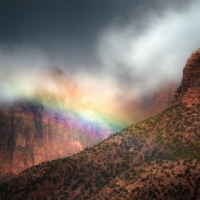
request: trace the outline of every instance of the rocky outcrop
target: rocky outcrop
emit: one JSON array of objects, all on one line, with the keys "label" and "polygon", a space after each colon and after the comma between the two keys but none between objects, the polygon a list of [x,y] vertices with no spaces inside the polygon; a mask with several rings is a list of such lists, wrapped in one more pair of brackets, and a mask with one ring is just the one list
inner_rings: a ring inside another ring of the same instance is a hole
[{"label": "rocky outcrop", "polygon": [[183,76],[181,84],[177,90],[174,98],[170,105],[172,105],[180,103],[186,106],[186,107],[190,107],[194,104],[199,104],[200,102],[200,47],[199,49],[192,53],[190,57],[189,57],[183,70]]},{"label": "rocky outcrop", "polygon": [[177,84],[175,83],[167,83],[163,86],[160,86],[154,93],[152,99],[151,105],[149,107],[146,112],[145,117],[146,118],[154,116],[158,113],[164,111],[166,109],[170,106],[170,103],[174,97],[175,92],[177,88]]},{"label": "rocky outcrop", "polygon": [[42,162],[69,156],[82,150],[102,140],[105,135],[109,135],[111,130],[105,124],[95,124],[83,122],[71,114],[67,116],[62,115],[58,113],[53,113],[40,104],[31,102],[18,102],[13,105],[5,107],[0,110],[0,182],[5,181],[7,176],[10,179],[12,174],[16,174],[32,166]]}]

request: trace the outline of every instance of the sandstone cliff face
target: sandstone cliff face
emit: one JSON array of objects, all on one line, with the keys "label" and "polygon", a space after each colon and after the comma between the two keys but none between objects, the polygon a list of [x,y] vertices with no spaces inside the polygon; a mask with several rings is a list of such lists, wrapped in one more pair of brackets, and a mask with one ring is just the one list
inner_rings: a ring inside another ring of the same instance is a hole
[{"label": "sandstone cliff face", "polygon": [[170,103],[174,97],[175,92],[177,88],[177,84],[175,83],[168,83],[164,86],[159,87],[155,92],[154,92],[151,104],[147,110],[145,116],[145,118],[154,116],[155,115],[160,112],[164,111],[166,109],[170,106]]},{"label": "sandstone cliff face", "polygon": [[185,66],[183,70],[183,76],[181,84],[177,90],[174,98],[170,105],[172,105],[180,103],[188,107],[190,107],[194,104],[199,104],[200,102],[200,49],[199,49],[192,53],[192,54],[188,59]]},{"label": "sandstone cliff face", "polygon": [[44,108],[43,106],[35,103],[25,102],[18,102],[11,106],[0,110],[0,182],[5,180],[5,175],[8,174],[10,179],[11,174],[17,174],[26,169],[36,164],[46,161],[63,157],[66,157],[78,152],[102,140],[106,132],[109,136],[109,128],[101,124],[97,125],[82,123],[71,116],[63,116],[57,113],[52,113]]}]

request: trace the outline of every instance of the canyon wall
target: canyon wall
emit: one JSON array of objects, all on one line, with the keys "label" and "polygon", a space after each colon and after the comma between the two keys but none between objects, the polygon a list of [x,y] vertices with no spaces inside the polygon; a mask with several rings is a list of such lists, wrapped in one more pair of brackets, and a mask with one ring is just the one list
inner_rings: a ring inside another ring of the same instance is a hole
[{"label": "canyon wall", "polygon": [[69,156],[97,143],[110,134],[111,130],[104,124],[95,124],[83,123],[74,116],[66,116],[56,113],[52,113],[39,104],[31,102],[17,102],[10,106],[5,106],[0,111],[0,182],[5,181],[7,176],[9,179],[13,174],[17,174],[26,169],[41,162]]},{"label": "canyon wall", "polygon": [[152,99],[151,104],[147,109],[146,113],[145,114],[145,118],[151,117],[156,115],[158,113],[163,111],[169,107],[172,100],[173,100],[175,93],[176,89],[177,91],[178,84],[176,83],[166,83],[166,84],[159,87],[157,89],[154,93]]}]

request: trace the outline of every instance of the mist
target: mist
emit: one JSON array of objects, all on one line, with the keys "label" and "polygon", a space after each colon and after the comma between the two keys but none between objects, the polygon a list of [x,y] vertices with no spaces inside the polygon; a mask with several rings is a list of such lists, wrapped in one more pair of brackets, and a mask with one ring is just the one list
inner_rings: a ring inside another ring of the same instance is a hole
[{"label": "mist", "polygon": [[145,24],[143,31],[138,33],[137,25],[134,20],[125,27],[123,28],[117,23],[112,24],[100,34],[97,47],[99,56],[103,66],[107,66],[105,68],[106,74],[112,74],[116,79],[116,81],[124,92],[128,91],[132,96],[137,95],[139,96],[155,90],[156,87],[164,81],[169,82],[180,82],[182,75],[182,71],[187,59],[193,51],[199,47],[200,39],[198,36],[200,32],[199,12],[198,8],[200,3],[194,0],[187,8],[178,12],[172,8],[164,11],[161,16],[157,15],[153,12],[149,11],[145,16],[146,20],[141,22]]},{"label": "mist", "polygon": [[[13,36],[7,27],[3,33],[0,43],[0,67],[1,71],[0,78],[0,102],[12,102],[18,99],[27,97],[29,98],[39,94],[45,94],[47,99],[51,95],[58,96],[59,99],[69,99],[68,104],[76,104],[89,110],[97,110],[110,115],[116,115],[120,112],[123,117],[128,116],[129,121],[134,121],[133,111],[138,107],[138,101],[150,97],[157,87],[164,83],[174,82],[179,83],[182,77],[182,71],[187,59],[193,51],[199,47],[200,40],[199,1],[167,1],[145,1],[142,3],[136,3],[136,1],[129,1],[123,6],[123,2],[119,1],[114,2],[110,1],[109,3],[104,2],[98,5],[100,10],[97,15],[94,11],[88,13],[86,9],[98,9],[98,6],[92,7],[87,5],[94,5],[90,1],[86,6],[84,11],[80,17],[77,12],[71,21],[67,18],[62,19],[56,12],[55,17],[51,17],[55,26],[55,30],[48,24],[39,29],[46,21],[48,14],[35,24],[30,24],[26,30],[23,25],[16,27],[17,35]],[[62,78],[55,78],[52,74],[52,69],[61,69]],[[38,20],[35,14],[32,21]],[[79,23],[82,16],[84,24]],[[39,16],[43,14],[43,10],[40,10]],[[45,12],[53,12],[52,8]],[[106,9],[105,16],[101,13]],[[65,10],[60,10],[62,16]],[[55,25],[58,20],[61,25]],[[10,28],[12,24],[12,20],[10,19]],[[26,19],[24,24],[28,23]],[[86,13],[90,14],[89,18]],[[18,33],[23,33],[22,36]],[[93,20],[90,18],[94,16]]]}]

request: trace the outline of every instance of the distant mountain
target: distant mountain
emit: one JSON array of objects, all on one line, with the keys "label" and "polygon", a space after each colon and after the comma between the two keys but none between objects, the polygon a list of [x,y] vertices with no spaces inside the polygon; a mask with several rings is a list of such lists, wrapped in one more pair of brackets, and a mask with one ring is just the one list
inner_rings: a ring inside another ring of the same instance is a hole
[{"label": "distant mountain", "polygon": [[24,171],[17,177],[1,185],[0,190],[0,199],[77,199],[103,199],[108,199],[112,200],[121,199],[192,199],[198,199],[200,196],[200,139],[200,105],[198,101],[193,99],[198,99],[199,87],[196,87],[196,82],[200,81],[200,76],[196,77],[195,82],[195,89],[192,89],[192,96],[189,95],[189,101],[185,100],[191,90],[193,81],[189,78],[189,82],[184,82],[186,76],[192,77],[193,69],[199,69],[200,57],[195,55],[194,60],[196,61],[192,62],[193,53],[189,60],[193,63],[193,67],[185,73],[179,90],[177,90],[175,98],[172,102],[173,106],[153,117],[149,118],[129,127],[122,131],[111,136],[107,139],[96,145],[70,157],[42,163]]},{"label": "distant mountain", "polygon": [[[39,88],[37,93],[36,93],[30,98],[21,98],[12,103],[5,103],[0,106],[0,176],[0,183],[10,179],[24,170],[32,166],[42,162],[69,156],[79,152],[88,147],[90,147],[101,141],[115,131],[120,129],[112,124],[100,118],[93,120],[78,113],[79,105],[75,108],[69,103],[59,99],[59,96],[50,93],[43,89]],[[58,87],[65,86],[67,87],[62,89],[67,93],[68,101],[74,101],[79,98],[75,93],[79,91],[74,83],[69,81],[61,70],[57,68],[52,68],[50,71],[50,77],[53,84]]]},{"label": "distant mountain", "polygon": [[[122,126],[112,122],[106,123],[112,118],[107,116],[107,120],[103,115],[104,120],[92,120],[84,119],[80,113],[84,111],[84,106],[81,104],[73,105],[72,102],[82,103],[76,100],[81,98],[80,88],[58,68],[54,67],[47,72],[46,76],[49,77],[54,88],[58,87],[62,94],[57,95],[56,91],[51,92],[47,90],[41,84],[31,98],[21,98],[13,103],[1,105],[0,110],[0,159],[1,163],[0,170],[0,183],[10,179],[26,169],[42,162],[69,156],[79,152],[87,147],[91,147],[104,139],[114,132],[121,130]],[[125,114],[127,110],[132,111],[128,117],[133,122],[139,121],[144,117],[147,109],[147,116],[152,116],[162,111],[168,107],[174,91],[175,85],[165,84],[165,87],[160,87],[158,91],[155,92],[150,106],[145,102],[146,98],[129,102],[124,106]],[[66,110],[64,114],[62,110]]]},{"label": "distant mountain", "polygon": [[15,102],[12,106],[2,109],[0,113],[0,136],[1,140],[0,153],[0,158],[1,164],[0,169],[1,173],[0,175],[1,181],[3,181],[15,174],[17,174],[26,169],[32,166],[40,163],[44,161],[47,161],[63,157],[69,156],[95,144],[99,142],[104,138],[106,134],[109,135],[111,131],[110,127],[100,123],[82,122],[74,113],[69,113],[66,115],[50,111],[42,105],[35,102],[23,101]]},{"label": "distant mountain", "polygon": [[177,90],[178,84],[174,82],[170,83],[171,82],[166,82],[159,86],[154,93],[152,99],[150,106],[148,106],[146,111],[144,115],[145,117],[146,118],[154,116],[159,113],[170,107],[171,102],[174,98],[175,92]]}]

